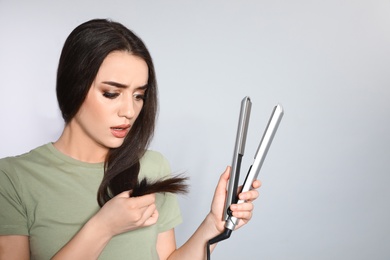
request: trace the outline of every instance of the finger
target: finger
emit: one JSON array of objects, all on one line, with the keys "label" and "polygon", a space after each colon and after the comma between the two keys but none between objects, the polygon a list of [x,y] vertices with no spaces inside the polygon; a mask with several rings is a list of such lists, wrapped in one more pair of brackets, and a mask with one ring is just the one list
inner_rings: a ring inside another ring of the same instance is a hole
[{"label": "finger", "polygon": [[227,166],[224,172],[221,174],[219,182],[225,182],[227,183],[229,179],[231,170],[231,167],[229,166]]},{"label": "finger", "polygon": [[238,211],[236,212],[241,211],[253,211],[254,207],[255,206],[251,203],[241,203],[239,204],[232,204],[230,207],[230,208],[232,211],[233,212]]},{"label": "finger", "polygon": [[154,203],[146,208],[145,209],[139,222],[140,225],[143,226],[148,226],[154,224],[158,217],[158,212]]},{"label": "finger", "polygon": [[143,226],[150,226],[156,223],[158,219],[159,215],[158,211],[156,210],[158,209],[155,209],[150,217],[145,221]]},{"label": "finger", "polygon": [[129,198],[129,203],[130,207],[135,208],[142,208],[147,207],[155,203],[155,194],[147,194],[149,195],[145,195],[137,197],[133,197]]},{"label": "finger", "polygon": [[223,193],[223,195],[226,191],[227,184],[229,179],[231,168],[232,167],[228,166],[227,167],[223,173],[221,175],[217,185],[216,192],[219,193]]},{"label": "finger", "polygon": [[239,199],[242,200],[248,201],[252,201],[258,198],[259,194],[260,193],[256,190],[249,190],[251,191],[244,192],[239,194]]},{"label": "finger", "polygon": [[123,192],[118,194],[117,196],[116,194],[116,197],[127,198],[129,198],[129,194],[131,193],[131,190],[126,190],[128,191],[123,191]]},{"label": "finger", "polygon": [[237,218],[245,221],[249,221],[252,217],[252,211],[236,211],[232,212],[232,215]]},{"label": "finger", "polygon": [[[132,191],[133,190],[126,190],[128,191],[124,191],[115,196],[116,197],[125,198],[129,198]],[[136,197],[130,197],[133,198],[140,198],[144,197],[146,199],[145,203],[149,203],[146,201],[150,201],[151,198],[156,196],[153,194],[149,194],[147,195]],[[134,200],[137,201],[143,201],[141,200]],[[150,202],[149,204],[151,204]]]},{"label": "finger", "polygon": [[252,183],[252,187],[255,189],[256,189],[260,188],[262,184],[261,181],[257,180],[256,180]]},{"label": "finger", "polygon": [[[260,182],[262,181],[256,180],[254,182],[253,180],[252,187],[253,189],[257,189],[260,188],[262,183]],[[240,185],[237,190],[238,195],[240,193],[241,193],[243,187],[244,186]]]}]

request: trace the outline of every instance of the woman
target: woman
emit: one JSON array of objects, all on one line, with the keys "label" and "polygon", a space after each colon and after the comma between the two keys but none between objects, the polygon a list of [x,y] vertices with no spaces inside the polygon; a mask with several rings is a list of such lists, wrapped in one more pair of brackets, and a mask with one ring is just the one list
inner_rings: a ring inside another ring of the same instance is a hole
[{"label": "woman", "polygon": [[[161,154],[146,150],[154,130],[157,105],[157,86],[153,64],[149,52],[141,40],[124,26],[115,22],[100,19],[89,21],[77,27],[66,40],[60,59],[57,77],[57,97],[65,124],[64,131],[57,141],[37,148],[23,155],[0,160],[0,259],[193,259],[204,259],[207,241],[223,231],[224,225],[222,215],[229,172],[229,168],[222,174],[216,189],[210,212],[191,238],[180,248],[176,248],[174,229],[182,220],[174,192],[185,191],[181,178],[169,178],[169,165]],[[260,182],[254,181],[254,190],[239,195],[246,203],[230,206],[234,216],[242,219],[238,227],[250,220],[253,207],[251,202],[259,196],[256,188],[260,187]],[[157,184],[147,184],[143,191],[137,181],[146,177]]]}]

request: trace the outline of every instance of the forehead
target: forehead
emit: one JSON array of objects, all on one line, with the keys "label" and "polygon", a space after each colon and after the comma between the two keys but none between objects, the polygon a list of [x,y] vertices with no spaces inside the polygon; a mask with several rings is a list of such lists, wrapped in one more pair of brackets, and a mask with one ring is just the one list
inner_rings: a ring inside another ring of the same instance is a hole
[{"label": "forehead", "polygon": [[114,51],[107,55],[107,56],[103,61],[96,76],[96,80],[109,80],[118,82],[123,84],[130,85],[136,84],[137,85],[146,85],[148,81],[148,67],[145,61],[141,58],[130,53],[126,51]]}]

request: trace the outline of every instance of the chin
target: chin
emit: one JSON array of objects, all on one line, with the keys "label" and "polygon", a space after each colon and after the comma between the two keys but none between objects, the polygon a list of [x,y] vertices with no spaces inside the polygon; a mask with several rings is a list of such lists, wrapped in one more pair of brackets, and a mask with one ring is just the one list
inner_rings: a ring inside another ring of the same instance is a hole
[{"label": "chin", "polygon": [[120,148],[119,147],[124,143],[124,139],[120,140],[116,140],[105,144],[106,147],[110,149]]}]

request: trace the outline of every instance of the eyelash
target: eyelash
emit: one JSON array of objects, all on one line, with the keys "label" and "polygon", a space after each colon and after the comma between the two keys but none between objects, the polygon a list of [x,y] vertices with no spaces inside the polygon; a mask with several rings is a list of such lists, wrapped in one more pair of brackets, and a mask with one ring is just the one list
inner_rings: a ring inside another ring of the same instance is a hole
[{"label": "eyelash", "polygon": [[104,92],[103,95],[105,97],[110,99],[114,99],[119,96],[119,93]]},{"label": "eyelash", "polygon": [[[114,99],[119,96],[119,93],[104,92],[103,95],[105,97],[109,99]],[[143,102],[145,99],[145,94],[134,94],[133,97],[138,101],[142,100]]]},{"label": "eyelash", "polygon": [[144,101],[145,99],[145,94],[135,94],[133,95],[134,97],[137,101],[141,100]]}]

